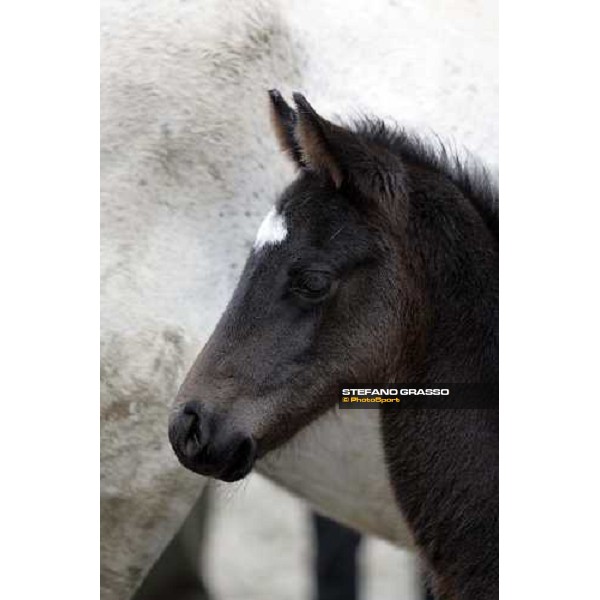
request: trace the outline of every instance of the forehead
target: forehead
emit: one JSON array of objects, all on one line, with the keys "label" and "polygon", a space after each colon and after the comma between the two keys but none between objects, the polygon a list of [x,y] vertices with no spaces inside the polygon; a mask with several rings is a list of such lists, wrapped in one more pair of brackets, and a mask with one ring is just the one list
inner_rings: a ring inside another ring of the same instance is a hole
[{"label": "forehead", "polygon": [[274,206],[267,214],[260,226],[254,244],[254,249],[259,250],[266,246],[274,245],[282,242],[286,239],[288,232],[286,221],[284,215]]},{"label": "forehead", "polygon": [[254,245],[256,251],[269,247],[282,247],[323,246],[330,240],[349,230],[355,229],[358,224],[357,215],[346,198],[340,194],[331,186],[313,174],[307,174],[300,177],[288,187],[265,217],[259,228]]},{"label": "forehead", "polygon": [[271,286],[279,285],[292,269],[312,268],[316,265],[330,268],[335,272],[340,273],[371,260],[378,254],[377,235],[373,235],[366,216],[353,200],[336,191],[332,186],[313,175],[299,178],[284,192],[264,219],[260,227],[242,279],[249,284],[259,281],[269,281]]}]

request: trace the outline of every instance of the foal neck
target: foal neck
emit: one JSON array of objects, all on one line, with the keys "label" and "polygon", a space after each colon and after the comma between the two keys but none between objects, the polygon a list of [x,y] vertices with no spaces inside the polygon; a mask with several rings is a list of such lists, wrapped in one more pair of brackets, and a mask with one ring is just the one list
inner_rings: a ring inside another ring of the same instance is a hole
[{"label": "foal neck", "polygon": [[410,216],[403,245],[412,265],[420,303],[420,331],[419,341],[423,358],[420,370],[424,380],[435,382],[472,382],[497,381],[498,337],[498,250],[495,235],[474,205],[453,182],[439,174],[418,166],[408,170],[410,181]]}]

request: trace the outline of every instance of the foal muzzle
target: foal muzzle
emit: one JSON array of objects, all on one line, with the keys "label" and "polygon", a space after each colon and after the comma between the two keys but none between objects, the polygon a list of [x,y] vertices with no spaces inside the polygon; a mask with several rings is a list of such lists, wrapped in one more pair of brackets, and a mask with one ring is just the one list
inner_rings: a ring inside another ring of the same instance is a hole
[{"label": "foal muzzle", "polygon": [[174,451],[182,465],[196,473],[229,482],[240,480],[248,474],[254,465],[257,455],[257,445],[252,436],[233,428],[223,416],[219,415],[196,400],[192,400],[176,406],[173,410],[169,423],[169,438]]}]

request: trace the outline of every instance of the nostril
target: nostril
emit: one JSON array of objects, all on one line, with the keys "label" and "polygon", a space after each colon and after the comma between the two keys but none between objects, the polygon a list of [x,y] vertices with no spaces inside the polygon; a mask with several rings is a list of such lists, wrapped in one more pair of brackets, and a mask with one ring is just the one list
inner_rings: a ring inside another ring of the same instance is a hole
[{"label": "nostril", "polygon": [[198,402],[190,401],[185,404],[181,410],[180,424],[181,430],[181,434],[179,446],[182,453],[188,458],[192,459],[197,459],[203,450],[206,441],[202,433],[202,423],[200,413],[200,406]]},{"label": "nostril", "polygon": [[198,401],[191,400],[185,403],[183,407],[183,414],[190,415],[194,416],[198,418],[200,417],[200,405]]},{"label": "nostril", "polygon": [[195,416],[189,416],[190,421],[184,444],[184,453],[189,458],[197,457],[202,451],[202,440],[199,417]]}]

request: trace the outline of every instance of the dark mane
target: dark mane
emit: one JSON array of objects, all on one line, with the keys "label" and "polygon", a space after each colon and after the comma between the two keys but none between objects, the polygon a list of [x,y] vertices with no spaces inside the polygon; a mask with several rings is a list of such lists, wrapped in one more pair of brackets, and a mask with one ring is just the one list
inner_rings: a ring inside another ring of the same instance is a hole
[{"label": "dark mane", "polygon": [[498,191],[497,184],[484,164],[470,153],[466,152],[464,157],[460,157],[455,149],[451,149],[438,137],[437,145],[414,133],[409,132],[398,126],[391,126],[376,118],[364,117],[352,124],[350,128],[369,142],[379,145],[402,157],[404,161],[433,170],[447,177],[471,202],[495,237],[498,238]]}]

